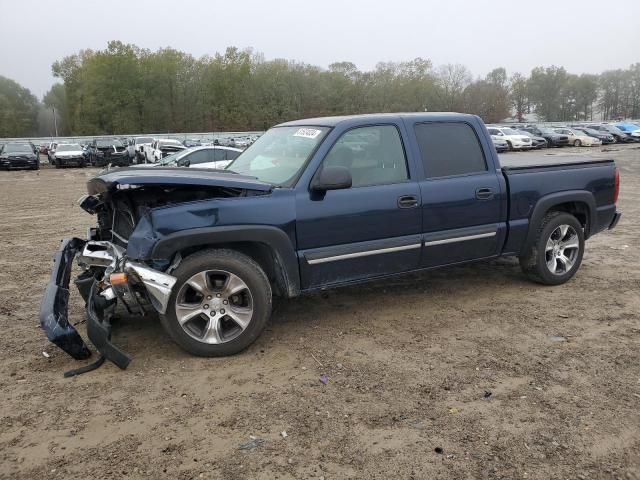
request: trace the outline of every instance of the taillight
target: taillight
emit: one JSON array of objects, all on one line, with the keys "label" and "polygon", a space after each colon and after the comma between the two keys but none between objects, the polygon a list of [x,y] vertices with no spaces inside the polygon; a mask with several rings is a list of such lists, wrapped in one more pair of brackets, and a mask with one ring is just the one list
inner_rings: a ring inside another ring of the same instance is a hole
[{"label": "taillight", "polygon": [[614,184],[614,194],[613,203],[616,204],[619,196],[620,182],[620,175],[619,168],[615,166],[615,170],[614,177],[615,177]]}]

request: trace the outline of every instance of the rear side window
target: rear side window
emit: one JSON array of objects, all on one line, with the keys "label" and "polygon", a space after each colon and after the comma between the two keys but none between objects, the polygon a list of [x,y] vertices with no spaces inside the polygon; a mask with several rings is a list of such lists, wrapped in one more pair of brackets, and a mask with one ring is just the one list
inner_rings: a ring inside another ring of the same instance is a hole
[{"label": "rear side window", "polygon": [[486,161],[479,141],[472,128],[467,123],[450,123],[438,123],[418,124],[414,127],[427,178],[432,178],[479,173],[487,171]]},{"label": "rear side window", "polygon": [[214,149],[213,151],[214,157],[214,161],[219,161],[226,160],[226,150],[220,149]]},{"label": "rear side window", "polygon": [[226,160],[234,160],[239,156],[241,152],[239,152],[232,150],[227,150],[226,153]]}]

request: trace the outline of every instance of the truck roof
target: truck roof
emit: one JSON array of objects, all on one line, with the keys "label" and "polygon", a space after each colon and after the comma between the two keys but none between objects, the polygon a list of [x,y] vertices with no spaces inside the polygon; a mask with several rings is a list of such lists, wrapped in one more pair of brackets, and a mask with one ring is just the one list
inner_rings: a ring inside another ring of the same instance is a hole
[{"label": "truck roof", "polygon": [[275,127],[288,126],[319,126],[334,127],[342,123],[362,124],[365,120],[367,124],[385,120],[394,119],[409,118],[413,120],[424,121],[469,120],[477,117],[475,115],[450,112],[409,112],[407,113],[386,113],[366,114],[343,116],[335,116],[311,118],[303,119],[282,123]]}]

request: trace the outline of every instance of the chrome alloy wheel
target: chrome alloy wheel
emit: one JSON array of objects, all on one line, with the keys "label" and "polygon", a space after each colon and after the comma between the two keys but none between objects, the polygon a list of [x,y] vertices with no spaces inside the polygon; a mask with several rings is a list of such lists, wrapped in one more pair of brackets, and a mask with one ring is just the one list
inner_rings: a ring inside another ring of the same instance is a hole
[{"label": "chrome alloy wheel", "polygon": [[547,241],[545,249],[546,263],[547,267],[552,274],[557,275],[564,275],[572,269],[578,257],[580,246],[578,235],[574,227],[567,225],[560,225],[553,230]]},{"label": "chrome alloy wheel", "polygon": [[175,308],[176,317],[181,327],[189,336],[198,341],[209,344],[219,344],[228,342],[239,336],[249,325],[253,316],[253,299],[249,288],[245,282],[235,274],[222,270],[210,270],[197,273],[191,277],[183,284],[176,297]]}]

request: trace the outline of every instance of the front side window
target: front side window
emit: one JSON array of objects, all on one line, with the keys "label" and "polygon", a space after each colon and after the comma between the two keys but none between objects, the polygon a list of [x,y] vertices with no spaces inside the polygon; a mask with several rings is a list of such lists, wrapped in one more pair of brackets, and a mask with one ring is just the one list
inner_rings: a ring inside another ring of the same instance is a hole
[{"label": "front side window", "polygon": [[237,173],[251,176],[265,182],[277,185],[288,185],[295,179],[317,147],[325,137],[330,128],[311,126],[286,126],[284,127],[276,127],[269,130],[227,167],[230,170]]},{"label": "front side window", "polygon": [[416,124],[415,131],[427,178],[432,178],[481,173],[487,171],[486,163],[480,143],[471,126],[465,123],[436,123]]},{"label": "front side window", "polygon": [[350,170],[352,178],[352,187],[398,183],[408,180],[408,174],[406,160],[400,136],[396,127],[392,125],[380,125],[355,128],[344,133],[333,146],[325,158],[322,166],[342,166]]},{"label": "front side window", "polygon": [[187,158],[191,165],[196,165],[201,163],[205,163],[209,161],[209,157],[206,150],[197,150],[183,158],[180,162],[184,162]]}]

